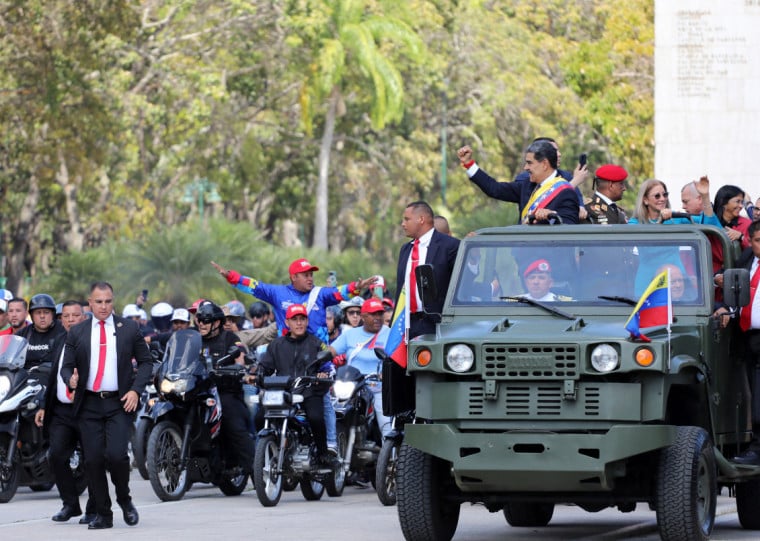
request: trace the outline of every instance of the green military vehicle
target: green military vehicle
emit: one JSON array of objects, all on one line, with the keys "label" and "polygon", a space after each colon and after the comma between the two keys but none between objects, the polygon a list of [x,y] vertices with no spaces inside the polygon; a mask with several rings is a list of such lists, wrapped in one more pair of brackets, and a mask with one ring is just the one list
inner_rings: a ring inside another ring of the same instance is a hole
[{"label": "green military vehicle", "polygon": [[[720,230],[707,226],[580,226],[488,228],[462,241],[437,333],[418,337],[408,344],[408,372],[416,378],[416,422],[407,426],[397,465],[397,503],[401,528],[407,541],[449,541],[456,531],[461,503],[480,503],[492,512],[502,511],[511,526],[543,527],[550,523],[556,504],[574,504],[592,513],[611,506],[630,513],[642,501],[655,511],[662,539],[708,539],[712,530],[719,487],[727,487],[735,497],[742,527],[760,530],[760,467],[733,464],[730,459],[746,449],[752,436],[751,401],[742,339],[736,320],[723,329],[713,315],[717,297],[732,307],[749,303],[749,271],[735,268],[739,250]],[[625,324],[648,285],[664,269],[669,269],[673,323],[640,329],[649,342],[633,338]],[[724,256],[724,289],[714,286],[713,249]],[[418,270],[423,299],[435,289],[430,268]]]}]

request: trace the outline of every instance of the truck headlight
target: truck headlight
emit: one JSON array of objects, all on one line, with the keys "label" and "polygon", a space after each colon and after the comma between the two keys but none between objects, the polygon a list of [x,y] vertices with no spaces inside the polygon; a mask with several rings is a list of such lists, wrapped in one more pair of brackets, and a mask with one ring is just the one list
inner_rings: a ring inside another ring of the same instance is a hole
[{"label": "truck headlight", "polygon": [[604,373],[611,372],[619,366],[619,357],[616,349],[612,346],[608,344],[602,344],[597,346],[592,350],[591,357],[591,363],[593,368],[599,372]]},{"label": "truck headlight", "polygon": [[472,368],[474,361],[474,354],[472,350],[469,346],[462,344],[457,344],[449,348],[446,357],[446,362],[448,367],[455,372],[461,373],[466,372]]}]

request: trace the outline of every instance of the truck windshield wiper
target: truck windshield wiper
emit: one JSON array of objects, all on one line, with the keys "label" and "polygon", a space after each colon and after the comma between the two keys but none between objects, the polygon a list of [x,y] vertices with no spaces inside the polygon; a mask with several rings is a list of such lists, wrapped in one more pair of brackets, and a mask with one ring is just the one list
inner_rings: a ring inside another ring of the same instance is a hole
[{"label": "truck windshield wiper", "polygon": [[566,312],[530,298],[525,297],[509,296],[500,297],[500,300],[509,300],[527,304],[539,307],[549,312],[560,316],[570,320],[575,320],[576,317]]},{"label": "truck windshield wiper", "polygon": [[633,306],[637,305],[637,301],[634,300],[627,297],[617,296],[607,296],[604,295],[596,297],[603,300],[619,302]]}]

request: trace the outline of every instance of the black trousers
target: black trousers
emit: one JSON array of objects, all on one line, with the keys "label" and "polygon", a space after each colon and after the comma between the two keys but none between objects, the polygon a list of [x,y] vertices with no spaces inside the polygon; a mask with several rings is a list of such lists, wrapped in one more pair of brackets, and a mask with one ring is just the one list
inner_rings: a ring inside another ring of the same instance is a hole
[{"label": "black trousers", "polygon": [[753,439],[756,441],[755,446],[760,447],[760,332],[753,329],[746,333],[747,341],[747,361],[745,365],[752,399],[752,409],[751,407],[753,430]]},{"label": "black trousers", "polygon": [[313,435],[316,448],[319,455],[325,455],[327,452],[326,429],[324,415],[324,400],[323,395],[311,395],[304,398],[303,407]]},{"label": "black trousers", "polygon": [[249,429],[249,411],[244,402],[242,392],[226,392],[220,392],[220,399],[222,407],[221,434],[228,452],[228,457],[235,460],[234,464],[240,465],[246,473],[253,473],[253,441]]},{"label": "black trousers", "polygon": [[95,501],[96,511],[101,516],[112,519],[111,502],[106,474],[106,470],[110,470],[111,480],[115,489],[117,502],[121,507],[131,502],[129,486],[130,465],[128,454],[128,445],[135,413],[126,413],[118,396],[103,399],[96,395],[88,393],[84,397],[79,417],[79,425],[82,432],[82,441],[84,449],[86,468]]},{"label": "black trousers", "polygon": [[[50,413],[49,430],[50,451],[49,456],[61,500],[64,505],[79,508],[79,495],[70,465],[70,458],[76,448],[77,442],[81,442],[81,434],[78,423],[73,414],[73,405],[56,402]],[[91,488],[88,483],[88,498],[85,513],[92,514],[96,512],[94,499]]]}]

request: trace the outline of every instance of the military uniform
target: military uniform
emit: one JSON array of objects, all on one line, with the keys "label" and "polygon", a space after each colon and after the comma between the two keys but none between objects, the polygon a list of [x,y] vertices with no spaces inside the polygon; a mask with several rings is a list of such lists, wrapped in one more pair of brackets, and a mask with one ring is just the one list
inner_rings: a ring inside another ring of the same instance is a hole
[{"label": "military uniform", "polygon": [[627,217],[624,211],[614,203],[609,204],[596,192],[589,202],[584,205],[588,213],[588,219],[591,224],[627,224]]}]

